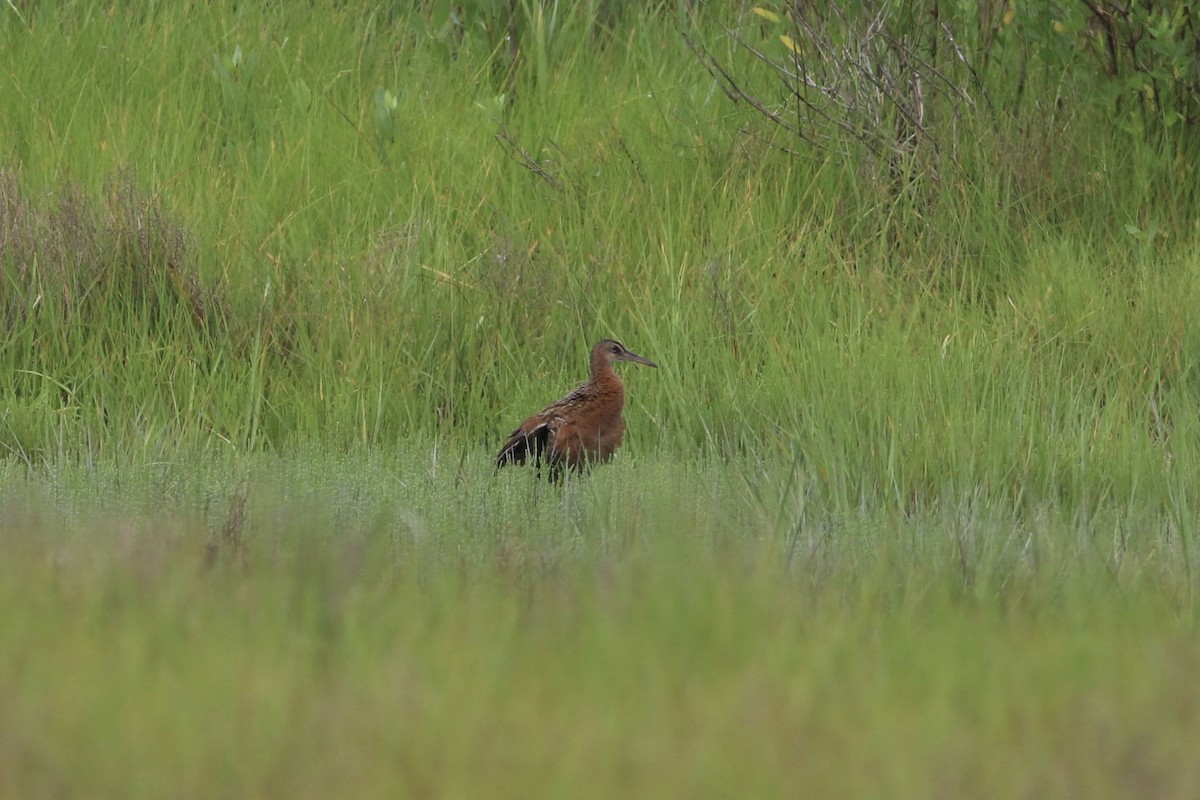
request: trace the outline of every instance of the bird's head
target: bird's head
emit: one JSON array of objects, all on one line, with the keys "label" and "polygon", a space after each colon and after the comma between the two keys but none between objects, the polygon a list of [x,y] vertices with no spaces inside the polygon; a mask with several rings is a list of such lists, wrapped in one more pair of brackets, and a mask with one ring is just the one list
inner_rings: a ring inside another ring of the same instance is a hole
[{"label": "bird's head", "polygon": [[609,365],[617,361],[631,361],[635,363],[657,368],[658,365],[648,359],[634,353],[623,346],[620,342],[606,338],[595,345],[592,352],[592,362],[594,366],[602,364]]}]

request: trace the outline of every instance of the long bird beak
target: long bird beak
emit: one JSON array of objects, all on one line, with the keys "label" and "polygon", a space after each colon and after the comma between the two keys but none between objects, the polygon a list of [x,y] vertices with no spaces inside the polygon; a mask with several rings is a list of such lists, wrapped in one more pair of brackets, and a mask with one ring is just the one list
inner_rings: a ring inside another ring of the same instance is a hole
[{"label": "long bird beak", "polygon": [[626,350],[624,354],[620,357],[624,360],[627,360],[655,368],[659,368],[657,364],[645,358],[630,351]]}]

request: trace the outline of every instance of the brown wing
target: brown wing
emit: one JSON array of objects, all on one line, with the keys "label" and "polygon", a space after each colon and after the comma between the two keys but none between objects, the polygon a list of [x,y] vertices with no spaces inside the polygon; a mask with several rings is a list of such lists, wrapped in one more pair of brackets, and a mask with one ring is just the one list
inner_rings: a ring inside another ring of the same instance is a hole
[{"label": "brown wing", "polygon": [[526,420],[512,433],[498,454],[496,460],[496,470],[508,463],[523,464],[530,457],[538,467],[544,459],[552,463],[557,460],[553,451],[552,444],[563,421],[555,412],[555,407],[551,406]]},{"label": "brown wing", "polygon": [[578,405],[587,398],[587,383],[580,385],[567,395],[546,406],[536,414],[526,419],[508,438],[496,458],[496,470],[508,463],[523,464],[530,456],[540,468],[542,460],[548,461],[553,469],[561,457],[555,446],[559,430],[567,423],[563,415],[572,407]]}]

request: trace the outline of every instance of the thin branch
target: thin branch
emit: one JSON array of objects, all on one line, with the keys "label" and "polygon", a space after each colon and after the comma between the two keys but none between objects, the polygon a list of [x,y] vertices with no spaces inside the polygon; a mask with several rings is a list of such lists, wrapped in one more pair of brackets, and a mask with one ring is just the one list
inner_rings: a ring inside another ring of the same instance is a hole
[{"label": "thin branch", "polygon": [[[776,112],[768,108],[754,96],[744,91],[720,64],[705,51],[701,50],[703,54],[701,60],[709,70],[710,74],[722,84],[728,96],[732,92],[733,99],[741,99],[772,121],[791,133],[795,135],[800,135],[799,131]],[[698,52],[697,48],[685,32],[684,38],[692,52]]]},{"label": "thin branch", "polygon": [[508,130],[506,125],[494,136],[503,148],[523,166],[545,181],[556,191],[564,191],[564,187],[561,181],[554,175],[545,169],[543,165],[519,145]]}]

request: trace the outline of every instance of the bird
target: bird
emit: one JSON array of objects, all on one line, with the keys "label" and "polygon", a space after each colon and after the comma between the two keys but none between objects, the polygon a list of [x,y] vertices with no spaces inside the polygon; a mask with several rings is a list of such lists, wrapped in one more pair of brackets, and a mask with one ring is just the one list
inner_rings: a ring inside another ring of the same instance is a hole
[{"label": "bird", "polygon": [[590,354],[590,378],[571,392],[523,421],[510,435],[496,457],[496,472],[508,463],[523,464],[531,457],[539,475],[544,462],[548,468],[550,480],[555,482],[565,468],[581,471],[592,464],[607,461],[620,444],[626,427],[622,414],[625,398],[625,386],[613,367],[615,361],[630,361],[657,369],[657,364],[630,351],[615,339],[603,339],[595,344]]}]

